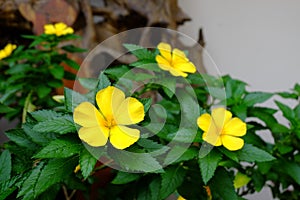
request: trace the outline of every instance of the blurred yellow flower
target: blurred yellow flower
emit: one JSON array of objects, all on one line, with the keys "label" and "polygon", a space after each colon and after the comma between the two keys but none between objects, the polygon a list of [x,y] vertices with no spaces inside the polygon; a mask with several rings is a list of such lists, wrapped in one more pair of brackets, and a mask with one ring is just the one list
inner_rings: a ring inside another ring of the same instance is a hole
[{"label": "blurred yellow flower", "polygon": [[79,130],[79,136],[81,140],[94,147],[104,146],[107,142],[108,138],[110,139],[110,143],[117,149],[124,149],[135,143],[140,138],[140,130],[127,127],[126,125],[131,125],[142,121],[145,115],[143,104],[136,99],[131,97],[125,98],[124,92],[117,88],[112,86],[110,86],[97,92],[96,96],[96,100],[99,110],[95,106],[88,102],[83,102],[74,109],[74,122],[82,126]]},{"label": "blurred yellow flower", "polygon": [[179,196],[177,200],[187,200],[181,196]]},{"label": "blurred yellow flower", "polygon": [[74,173],[77,173],[81,168],[79,163],[75,168],[74,171]]},{"label": "blurred yellow flower", "polygon": [[0,49],[0,60],[2,60],[2,59],[7,57],[11,55],[14,49],[15,49],[18,47],[14,44],[9,44],[11,43],[7,44],[1,51]]},{"label": "blurred yellow flower", "polygon": [[156,63],[157,61],[159,67],[163,70],[168,71],[174,76],[178,76],[187,77],[188,73],[195,73],[196,69],[195,65],[191,62],[189,60],[186,56],[184,52],[176,48],[171,51],[171,47],[169,44],[165,43],[159,43],[157,47],[160,53],[161,54],[156,56]]},{"label": "blurred yellow flower", "polygon": [[233,151],[241,149],[244,145],[244,140],[238,137],[244,136],[246,133],[246,124],[238,118],[232,118],[232,113],[223,108],[216,108],[212,110],[212,115],[206,113],[202,115],[197,119],[197,123],[200,129],[204,131],[202,139],[212,145],[216,146],[220,146],[222,145],[229,150]]},{"label": "blurred yellow flower", "polygon": [[48,24],[44,25],[44,33],[48,35],[55,34],[56,36],[60,36],[74,33],[74,30],[70,27],[69,27],[65,24],[61,22],[60,23],[52,24]]}]

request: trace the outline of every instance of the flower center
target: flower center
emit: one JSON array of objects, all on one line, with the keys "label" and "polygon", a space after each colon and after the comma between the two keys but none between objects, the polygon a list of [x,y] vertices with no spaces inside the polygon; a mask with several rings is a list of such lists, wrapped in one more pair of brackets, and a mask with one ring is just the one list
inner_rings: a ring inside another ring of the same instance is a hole
[{"label": "flower center", "polygon": [[104,122],[104,126],[108,128],[109,129],[116,125],[117,125],[113,117],[106,117],[106,120]]}]

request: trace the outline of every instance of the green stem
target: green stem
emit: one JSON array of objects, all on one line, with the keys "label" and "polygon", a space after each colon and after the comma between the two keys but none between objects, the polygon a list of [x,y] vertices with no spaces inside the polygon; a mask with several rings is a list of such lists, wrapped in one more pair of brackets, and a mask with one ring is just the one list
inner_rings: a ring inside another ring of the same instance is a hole
[{"label": "green stem", "polygon": [[26,118],[28,109],[31,102],[31,98],[33,91],[31,90],[27,96],[25,100],[25,102],[22,115],[22,123],[25,123],[26,122]]}]

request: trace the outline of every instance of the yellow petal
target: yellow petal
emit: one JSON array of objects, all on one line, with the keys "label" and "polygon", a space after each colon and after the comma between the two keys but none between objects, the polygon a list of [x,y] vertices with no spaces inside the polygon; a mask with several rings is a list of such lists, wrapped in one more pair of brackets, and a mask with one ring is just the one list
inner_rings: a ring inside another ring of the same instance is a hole
[{"label": "yellow petal", "polygon": [[170,63],[170,62],[160,55],[157,55],[156,58],[156,62],[157,62],[159,67],[164,70],[169,71],[172,66]]},{"label": "yellow petal", "polygon": [[120,125],[128,125],[135,124],[143,120],[145,115],[144,111],[144,107],[143,104],[136,99],[131,97],[128,97],[120,104],[115,116],[116,123]]},{"label": "yellow petal", "polygon": [[0,50],[0,60],[8,56],[6,54],[3,50]]},{"label": "yellow petal", "polygon": [[140,135],[140,131],[136,129],[129,128],[124,126],[115,126],[111,128],[110,135],[110,142],[115,148],[120,149],[124,149],[130,146],[136,142],[139,139]]},{"label": "yellow petal", "polygon": [[224,147],[231,151],[233,151],[241,149],[244,145],[244,140],[240,138],[228,135],[221,135],[221,139]]},{"label": "yellow petal", "polygon": [[53,26],[55,26],[55,29],[60,30],[66,29],[67,27],[68,26],[64,23],[61,22],[57,23]]},{"label": "yellow petal", "polygon": [[224,126],[223,130],[223,134],[235,136],[244,136],[246,133],[246,123],[245,123],[241,120],[238,118],[233,118]]},{"label": "yellow petal", "polygon": [[211,117],[208,113],[204,113],[206,114],[202,114],[199,118],[198,116],[197,123],[198,127],[204,131],[205,132],[207,132],[208,131],[211,124]]},{"label": "yellow petal", "polygon": [[174,63],[189,62],[189,60],[186,56],[184,52],[176,48],[175,48],[172,53],[172,62]]},{"label": "yellow petal", "polygon": [[70,34],[74,33],[74,32],[73,28],[69,27],[64,30],[64,34]]},{"label": "yellow petal", "polygon": [[93,127],[100,126],[101,123],[102,125],[104,120],[103,117],[100,113],[95,107],[95,106],[88,102],[83,102],[74,109],[74,115],[73,113],[74,122],[84,127]]},{"label": "yellow petal", "polygon": [[209,129],[213,131],[208,132],[204,132],[202,136],[202,139],[208,143],[214,146],[220,146],[222,145],[222,141],[220,135],[218,135],[217,131],[212,129],[212,128]]},{"label": "yellow petal", "polygon": [[45,34],[55,34],[55,27],[51,24],[46,24],[48,25],[44,25]]},{"label": "yellow petal", "polygon": [[121,103],[125,100],[125,96],[124,92],[117,88],[113,86],[108,86],[108,87],[99,91],[96,95],[96,100],[97,104],[100,109],[100,110],[104,116],[105,117],[109,118],[113,118],[114,114],[118,108]]},{"label": "yellow petal", "polygon": [[79,136],[80,139],[91,146],[95,147],[104,146],[107,142],[109,134],[109,129],[105,127],[96,126],[94,127],[84,127],[80,128],[78,132]]},{"label": "yellow petal", "polygon": [[187,77],[188,74],[183,72],[183,71],[180,70],[173,67],[171,68],[170,68],[169,72],[174,76],[178,76]]},{"label": "yellow petal", "polygon": [[219,129],[222,129],[225,125],[231,118],[232,116],[231,112],[228,111],[224,108],[216,108],[212,110],[212,117],[215,124]]},{"label": "yellow petal", "polygon": [[171,46],[169,44],[161,42],[162,43],[159,43],[157,47],[159,50],[161,55],[170,62],[171,62],[172,57],[171,52]]},{"label": "yellow petal", "polygon": [[194,73],[196,72],[196,68],[194,64],[191,62],[186,62],[184,63],[178,63],[174,64],[174,68],[178,69],[184,72]]}]

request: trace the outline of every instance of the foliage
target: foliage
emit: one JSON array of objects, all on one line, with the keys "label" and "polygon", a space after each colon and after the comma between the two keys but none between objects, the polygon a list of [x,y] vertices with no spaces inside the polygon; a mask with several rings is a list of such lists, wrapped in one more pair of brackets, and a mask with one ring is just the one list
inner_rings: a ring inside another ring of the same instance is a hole
[{"label": "foliage", "polygon": [[[76,194],[88,197],[92,193],[96,193],[99,199],[143,199],[156,200],[165,199],[171,195],[181,196],[186,199],[241,199],[244,195],[259,191],[265,186],[270,187],[274,198],[287,199],[300,199],[300,157],[299,153],[300,135],[300,107],[299,103],[300,87],[297,83],[291,92],[280,92],[277,96],[294,100],[297,105],[292,108],[281,101],[276,101],[277,108],[266,107],[262,104],[275,95],[269,93],[248,91],[244,82],[227,76],[217,77],[197,73],[189,74],[186,78],[170,76],[169,72],[161,70],[155,61],[158,51],[153,51],[134,45],[126,46],[139,60],[132,64],[111,66],[102,72],[97,79],[80,78],[78,81],[89,90],[85,95],[65,88],[64,106],[30,112],[21,128],[6,131],[10,141],[4,144],[4,149],[0,156],[0,199],[12,198],[27,199],[61,199],[64,194],[66,200]],[[124,150],[115,149],[112,145],[108,144],[103,147],[92,147],[80,140],[78,136],[78,125],[73,122],[73,110],[82,102],[89,102],[95,105],[95,96],[98,91],[111,85],[120,88],[128,95],[138,99],[144,105],[145,119],[135,127],[141,131],[141,137],[137,142]],[[203,131],[197,127],[197,119],[201,114],[210,113],[212,106],[225,106],[236,117],[247,123],[247,134],[241,137],[245,143],[241,149],[232,152],[223,146],[213,146],[202,139]],[[111,174],[106,183],[99,186],[97,177],[105,172]],[[260,135],[270,131],[275,143],[265,142]],[[277,113],[281,113],[289,123],[288,127],[277,120]],[[143,88],[135,84],[143,82]],[[16,55],[23,55],[16,50]],[[57,81],[64,76],[58,76]],[[152,98],[156,95],[161,98]],[[37,42],[39,37],[33,41]]]}]

